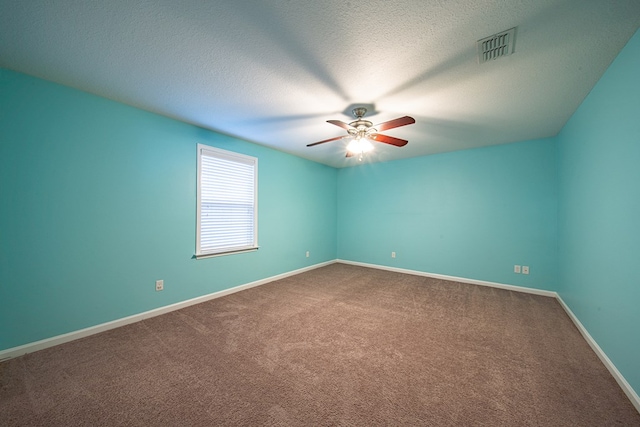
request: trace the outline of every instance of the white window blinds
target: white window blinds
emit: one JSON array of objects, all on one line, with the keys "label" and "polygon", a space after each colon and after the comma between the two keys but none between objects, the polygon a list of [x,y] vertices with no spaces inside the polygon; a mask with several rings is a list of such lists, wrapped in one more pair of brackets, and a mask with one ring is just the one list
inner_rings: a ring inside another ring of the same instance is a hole
[{"label": "white window blinds", "polygon": [[239,154],[198,144],[198,213],[196,257],[216,255],[257,249],[257,158]]}]

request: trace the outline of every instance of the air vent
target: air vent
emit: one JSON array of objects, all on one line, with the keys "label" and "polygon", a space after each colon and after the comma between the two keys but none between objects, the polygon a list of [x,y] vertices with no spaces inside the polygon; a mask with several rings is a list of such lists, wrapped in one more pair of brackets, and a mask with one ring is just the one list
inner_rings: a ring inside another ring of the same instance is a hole
[{"label": "air vent", "polygon": [[485,38],[477,41],[478,60],[480,64],[512,54],[515,40],[515,27],[505,31]]}]

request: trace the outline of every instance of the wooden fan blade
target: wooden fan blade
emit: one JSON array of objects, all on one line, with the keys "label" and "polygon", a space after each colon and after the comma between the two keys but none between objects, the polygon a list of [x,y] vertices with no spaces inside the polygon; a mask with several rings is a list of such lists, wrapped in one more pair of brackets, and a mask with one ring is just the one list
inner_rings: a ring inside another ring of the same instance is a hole
[{"label": "wooden fan blade", "polygon": [[390,121],[384,122],[374,126],[378,131],[382,131],[411,124],[416,123],[414,118],[407,116],[403,116],[405,117],[398,118]]},{"label": "wooden fan blade", "polygon": [[396,146],[401,147],[407,144],[408,142],[409,141],[405,140],[385,135],[379,134],[374,134],[370,136],[369,137],[369,138],[375,141],[385,143]]},{"label": "wooden fan blade", "polygon": [[324,143],[342,139],[346,136],[338,136],[340,137],[336,137],[328,139],[313,143],[307,145],[307,147],[309,147],[317,145]]},{"label": "wooden fan blade", "polygon": [[354,128],[348,124],[338,120],[328,120],[327,122],[335,125],[344,129],[348,131],[349,130]]}]

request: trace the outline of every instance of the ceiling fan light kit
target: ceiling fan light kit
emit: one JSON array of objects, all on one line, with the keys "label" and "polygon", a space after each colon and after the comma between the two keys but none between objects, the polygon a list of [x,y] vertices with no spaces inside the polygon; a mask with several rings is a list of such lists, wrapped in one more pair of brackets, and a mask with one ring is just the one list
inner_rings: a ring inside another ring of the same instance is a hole
[{"label": "ceiling fan light kit", "polygon": [[381,123],[375,126],[369,121],[362,118],[366,113],[367,109],[362,107],[354,108],[352,112],[356,120],[348,124],[338,120],[328,120],[327,122],[333,124],[346,130],[349,135],[332,138],[306,145],[309,147],[332,141],[339,140],[346,138],[353,138],[347,146],[347,152],[346,157],[351,157],[359,154],[358,158],[361,162],[363,154],[374,149],[370,141],[380,142],[400,147],[406,145],[409,141],[377,133],[381,131],[416,123],[414,118],[407,116]]},{"label": "ceiling fan light kit", "polygon": [[370,141],[366,138],[355,137],[346,147],[347,151],[347,157],[351,157],[358,154],[358,161],[362,161],[363,154],[370,151],[374,149],[374,148]]},{"label": "ceiling fan light kit", "polygon": [[374,149],[373,145],[365,138],[359,138],[355,137],[347,146],[347,150],[353,154],[357,154],[364,153],[368,152]]}]

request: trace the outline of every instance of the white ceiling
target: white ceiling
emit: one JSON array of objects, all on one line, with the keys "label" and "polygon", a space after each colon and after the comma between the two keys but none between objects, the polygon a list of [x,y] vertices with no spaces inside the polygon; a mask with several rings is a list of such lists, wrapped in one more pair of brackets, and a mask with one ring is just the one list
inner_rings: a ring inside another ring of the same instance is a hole
[{"label": "white ceiling", "polygon": [[[306,148],[306,144],[345,134],[343,129],[324,122],[330,119],[351,121],[347,114],[352,104],[374,104],[376,114],[369,117],[375,124],[409,114],[417,120],[415,124],[383,132],[410,141],[403,149],[378,143],[365,161],[381,161],[552,136],[556,135],[640,24],[640,0],[431,0],[309,1],[279,0],[231,1],[217,0],[0,0],[0,66],[33,75],[336,167],[357,164],[357,158],[344,158],[346,140]],[[477,64],[476,40],[517,26],[515,54],[488,63]]]}]

